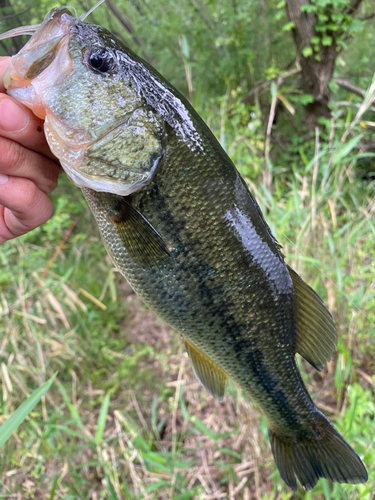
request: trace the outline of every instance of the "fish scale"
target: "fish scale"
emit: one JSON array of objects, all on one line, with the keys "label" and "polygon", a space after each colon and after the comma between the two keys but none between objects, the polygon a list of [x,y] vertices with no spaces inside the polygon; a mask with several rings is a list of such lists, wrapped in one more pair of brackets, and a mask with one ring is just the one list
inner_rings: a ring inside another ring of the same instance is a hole
[{"label": "fish scale", "polygon": [[[199,382],[217,399],[222,400],[230,376],[266,416],[272,452],[281,476],[290,488],[297,490],[297,479],[309,491],[322,476],[337,482],[359,483],[367,481],[367,473],[359,457],[313,403],[304,385],[294,359],[297,352],[320,371],[332,357],[338,339],[332,318],[319,296],[286,264],[280,248],[264,219],[260,209],[237,170],[212,133],[184,97],[150,66],[103,28],[82,22],[66,9],[51,9],[24,48],[14,57],[4,77],[4,85],[10,95],[44,118],[47,141],[69,176],[82,190],[97,222],[104,243],[113,262],[146,304],[180,333]],[[21,34],[19,28],[8,35]]]}]

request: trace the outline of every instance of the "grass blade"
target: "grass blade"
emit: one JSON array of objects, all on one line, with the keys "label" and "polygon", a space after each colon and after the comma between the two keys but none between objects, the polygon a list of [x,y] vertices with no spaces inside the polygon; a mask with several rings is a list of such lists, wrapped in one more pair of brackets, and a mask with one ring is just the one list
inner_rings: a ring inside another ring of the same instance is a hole
[{"label": "grass blade", "polygon": [[58,474],[56,474],[54,478],[50,494],[50,499],[48,500],[53,500],[55,499],[55,495],[58,484],[58,481],[61,475],[60,473]]},{"label": "grass blade", "polygon": [[106,420],[108,412],[110,398],[109,393],[107,393],[103,401],[100,412],[98,420],[97,428],[95,436],[95,441],[98,446],[101,442],[105,427]]},{"label": "grass blade", "polygon": [[174,497],[174,500],[188,500],[192,498],[199,491],[198,488],[194,488],[194,489],[183,493],[178,495]]},{"label": "grass blade", "polygon": [[197,417],[192,415],[191,420],[195,426],[197,428],[202,432],[214,442],[216,442],[217,438],[213,432]]},{"label": "grass blade", "polygon": [[118,497],[116,493],[110,477],[109,474],[107,474],[105,475],[108,489],[108,491],[110,495],[110,500],[118,500]]},{"label": "grass blade", "polygon": [[57,374],[56,372],[49,380],[31,394],[29,398],[22,403],[0,428],[0,446],[4,445],[4,444],[17,429],[25,419],[30,413],[43,396],[50,388]]},{"label": "grass blade", "polygon": [[82,421],[77,409],[76,408],[72,403],[64,386],[60,383],[58,383],[58,387],[60,391],[64,401],[68,408],[75,422],[82,431],[84,431],[85,427]]}]

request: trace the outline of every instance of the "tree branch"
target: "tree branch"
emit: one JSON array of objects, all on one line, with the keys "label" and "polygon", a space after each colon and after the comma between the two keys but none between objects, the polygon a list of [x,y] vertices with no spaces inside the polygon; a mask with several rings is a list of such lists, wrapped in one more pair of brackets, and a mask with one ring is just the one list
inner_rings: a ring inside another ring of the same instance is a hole
[{"label": "tree branch", "polygon": [[333,81],[342,88],[359,96],[363,98],[365,97],[366,93],[367,92],[363,90],[357,86],[346,80],[338,78],[333,78]]},{"label": "tree branch", "polygon": [[[134,42],[139,46],[143,48],[145,43],[141,40],[138,36],[134,34],[134,29],[131,23],[127,20],[123,14],[113,2],[112,0],[107,0],[106,3],[110,9],[116,17],[126,29],[132,37]],[[144,58],[151,64],[154,64],[150,55],[147,51],[143,51]]]},{"label": "tree branch", "polygon": [[284,80],[288,78],[301,72],[301,68],[296,60],[296,68],[294,68],[286,72],[279,75],[272,79],[266,81],[262,83],[253,89],[247,94],[242,99],[243,103],[246,103],[250,101],[252,96],[256,94],[270,86],[272,82],[273,82],[277,81],[281,83]]},{"label": "tree branch", "polygon": [[370,14],[362,17],[357,19],[361,20],[359,21],[364,21],[375,18],[375,12],[374,12]]},{"label": "tree branch", "polygon": [[[333,101],[333,103],[337,106],[343,106],[354,107],[358,108],[362,105],[361,104],[347,101]],[[375,112],[375,107],[370,107],[369,109],[373,112]]]},{"label": "tree branch", "polygon": [[359,7],[362,2],[362,0],[352,0],[350,5],[346,13],[349,15],[352,15],[356,13]]},{"label": "tree branch", "polygon": [[8,19],[12,19],[22,15],[30,11],[31,8],[28,8],[17,14],[14,13],[10,14],[3,15],[0,19],[0,22]]}]

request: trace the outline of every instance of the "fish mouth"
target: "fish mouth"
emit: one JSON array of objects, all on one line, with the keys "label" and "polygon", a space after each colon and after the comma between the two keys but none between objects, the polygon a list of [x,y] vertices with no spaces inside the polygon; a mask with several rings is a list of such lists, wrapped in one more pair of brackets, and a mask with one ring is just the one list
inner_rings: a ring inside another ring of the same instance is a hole
[{"label": "fish mouth", "polygon": [[[67,61],[71,61],[68,50],[69,32],[71,27],[77,20],[67,8],[54,8],[47,15],[43,22],[19,53],[12,57],[11,64],[4,73],[3,78],[3,84],[8,93],[33,111],[35,115],[42,119],[45,119],[46,111],[35,91],[34,85],[38,79],[46,69],[59,60],[62,62],[62,51],[64,54],[65,61],[64,66],[67,67]],[[57,80],[59,72],[55,72],[54,80],[53,84],[58,84]],[[68,77],[65,71],[64,78]]]}]

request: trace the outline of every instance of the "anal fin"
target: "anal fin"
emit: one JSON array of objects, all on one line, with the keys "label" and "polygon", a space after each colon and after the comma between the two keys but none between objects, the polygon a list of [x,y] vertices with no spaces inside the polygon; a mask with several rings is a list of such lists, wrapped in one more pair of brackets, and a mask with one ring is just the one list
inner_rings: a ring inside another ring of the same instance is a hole
[{"label": "anal fin", "polygon": [[222,401],[224,397],[226,387],[229,377],[224,370],[215,363],[193,344],[185,338],[185,344],[187,352],[192,363],[193,369],[196,376],[199,381],[208,392],[214,397],[220,401]]},{"label": "anal fin", "polygon": [[287,266],[290,275],[292,279],[296,295],[296,322],[297,336],[296,351],[313,366],[320,371],[333,356],[337,342],[337,338],[336,329],[331,315],[321,299],[310,286],[306,284],[294,270]]}]

